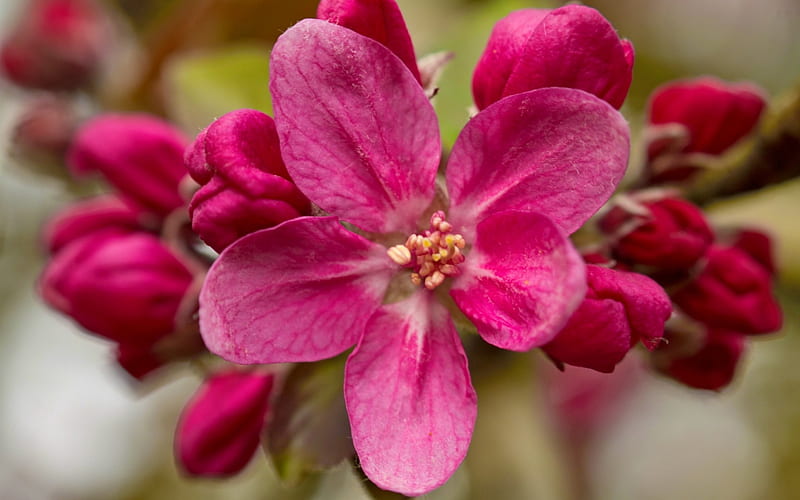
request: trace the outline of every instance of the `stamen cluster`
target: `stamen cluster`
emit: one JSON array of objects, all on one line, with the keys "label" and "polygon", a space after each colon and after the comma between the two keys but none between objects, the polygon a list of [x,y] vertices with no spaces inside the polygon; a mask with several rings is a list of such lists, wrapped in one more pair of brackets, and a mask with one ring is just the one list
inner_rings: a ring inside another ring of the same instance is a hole
[{"label": "stamen cluster", "polygon": [[466,242],[462,235],[452,233],[453,228],[451,224],[445,220],[445,215],[443,211],[437,211],[431,216],[429,229],[422,234],[411,234],[403,245],[396,245],[388,249],[387,253],[392,260],[400,265],[412,267],[411,281],[416,285],[424,284],[427,289],[432,290],[439,286],[447,276],[453,276],[459,274],[458,265],[464,261],[465,257],[462,251],[466,247]]}]

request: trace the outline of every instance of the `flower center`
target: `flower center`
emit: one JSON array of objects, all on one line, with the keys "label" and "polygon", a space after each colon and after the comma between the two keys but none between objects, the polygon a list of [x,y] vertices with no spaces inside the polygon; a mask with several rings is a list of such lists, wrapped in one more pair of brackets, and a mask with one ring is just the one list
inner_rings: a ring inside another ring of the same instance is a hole
[{"label": "flower center", "polygon": [[458,265],[464,261],[465,257],[462,251],[467,244],[462,235],[453,233],[451,224],[447,222],[443,211],[437,211],[431,216],[429,229],[422,234],[411,234],[403,245],[395,245],[387,250],[388,255],[396,264],[413,269],[410,280],[416,285],[424,284],[427,289],[432,290],[439,286],[447,276],[453,276],[460,273]]}]

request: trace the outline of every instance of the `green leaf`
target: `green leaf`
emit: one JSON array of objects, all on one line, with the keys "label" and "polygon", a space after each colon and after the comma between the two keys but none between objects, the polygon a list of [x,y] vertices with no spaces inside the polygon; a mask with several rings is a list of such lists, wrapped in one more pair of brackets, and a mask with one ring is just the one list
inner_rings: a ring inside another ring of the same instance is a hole
[{"label": "green leaf", "polygon": [[354,455],[350,433],[350,429],[343,396],[343,377],[346,354],[330,360],[295,365],[289,373],[274,407],[265,442],[265,447],[282,479],[291,484],[296,484],[310,473],[331,468]]},{"label": "green leaf", "polygon": [[263,45],[238,45],[216,49],[212,51],[187,55],[183,53],[169,61],[165,68],[164,81],[168,111],[174,121],[188,131],[198,131],[220,116],[235,109],[250,108],[272,115],[271,100],[268,90],[268,81],[269,49]]}]

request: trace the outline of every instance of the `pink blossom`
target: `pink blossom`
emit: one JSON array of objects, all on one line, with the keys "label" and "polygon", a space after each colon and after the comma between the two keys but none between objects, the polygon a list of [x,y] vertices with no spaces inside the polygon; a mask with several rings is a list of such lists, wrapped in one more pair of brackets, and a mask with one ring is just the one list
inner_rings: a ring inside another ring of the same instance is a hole
[{"label": "pink blossom", "polygon": [[281,158],[276,130],[272,118],[256,110],[238,110],[222,116],[205,129],[187,150],[186,165],[192,177],[203,186],[194,194],[189,207],[193,230],[210,246],[219,252],[235,240],[254,231],[272,226],[289,219],[309,214],[310,203],[291,181]]},{"label": "pink blossom", "polygon": [[234,475],[243,469],[254,455],[260,443],[260,439],[269,405],[269,399],[273,386],[274,376],[270,373],[246,372],[230,370],[211,375],[187,404],[179,420],[175,436],[175,453],[178,464],[185,473],[198,476],[219,477]]},{"label": "pink blossom", "polygon": [[98,172],[116,189],[120,197],[137,209],[162,218],[185,203],[179,193],[179,183],[186,173],[183,161],[184,150],[189,142],[184,134],[169,123],[152,116],[141,114],[103,114],[89,121],[78,131],[68,155],[68,164],[75,175],[83,175]]},{"label": "pink blossom", "polygon": [[634,53],[632,44],[628,40],[620,39],[611,24],[595,9],[578,5],[568,5],[555,9],[526,9],[515,11],[497,23],[491,34],[486,48],[475,70],[472,87],[476,105],[480,110],[506,96],[539,88],[558,86],[584,90],[605,100],[617,109],[621,107],[631,83]]},{"label": "pink blossom", "polygon": [[559,332],[585,295],[585,265],[566,235],[580,227],[610,196],[625,171],[629,145],[627,124],[609,104],[579,89],[549,88],[520,93],[502,99],[469,120],[449,156],[444,182],[447,194],[435,185],[442,151],[435,113],[417,79],[404,62],[383,45],[343,27],[319,20],[304,20],[283,34],[272,51],[270,83],[282,156],[294,182],[311,201],[332,216],[299,218],[245,236],[228,247],[210,269],[200,296],[200,327],[206,345],[215,353],[238,364],[312,361],[332,357],[354,346],[345,370],[345,395],[355,449],[366,474],[377,486],[415,496],[444,484],[465,457],[478,410],[465,355],[450,311],[459,309],[489,344],[520,352],[546,344]]},{"label": "pink blossom", "polygon": [[672,305],[666,293],[656,282],[641,274],[614,270],[590,264],[587,268],[588,291],[584,300],[558,335],[541,349],[557,362],[588,368],[603,372],[612,372],[617,364],[622,361],[630,349],[640,340],[651,350],[656,348],[662,339],[665,323],[672,311]]}]

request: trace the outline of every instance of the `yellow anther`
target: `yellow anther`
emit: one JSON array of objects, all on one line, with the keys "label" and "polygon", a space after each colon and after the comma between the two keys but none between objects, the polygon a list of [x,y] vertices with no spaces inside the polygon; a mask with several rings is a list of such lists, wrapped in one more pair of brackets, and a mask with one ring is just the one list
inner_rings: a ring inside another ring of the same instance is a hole
[{"label": "yellow anther", "polygon": [[410,251],[406,246],[402,245],[395,245],[387,250],[387,255],[397,264],[403,266],[411,262],[412,255]]},{"label": "yellow anther", "polygon": [[422,238],[422,246],[426,249],[427,249],[431,248],[433,244],[431,240],[428,238]]},{"label": "yellow anther", "polygon": [[448,250],[443,248],[444,249],[441,249],[437,255],[439,255],[441,259],[446,259],[449,255],[449,254]]},{"label": "yellow anther", "polygon": [[440,253],[435,253],[437,254],[433,254],[432,257],[433,261],[437,262],[441,260],[442,257]]},{"label": "yellow anther", "polygon": [[435,267],[434,263],[431,261],[428,261],[424,262],[420,270],[419,271],[419,275],[423,277],[425,277],[429,275],[434,271]]},{"label": "yellow anther", "polygon": [[437,224],[438,229],[442,232],[448,232],[452,229],[452,225],[446,221],[441,222]]},{"label": "yellow anther", "polygon": [[450,247],[451,247],[455,245],[457,240],[456,239],[454,235],[450,234],[448,234],[445,238],[445,243]]}]

